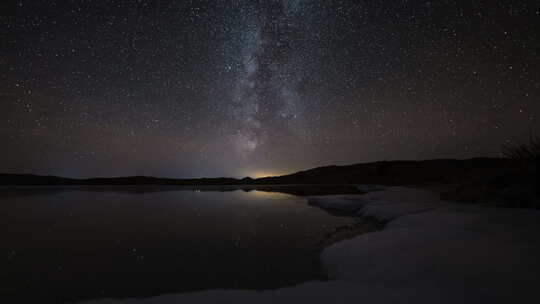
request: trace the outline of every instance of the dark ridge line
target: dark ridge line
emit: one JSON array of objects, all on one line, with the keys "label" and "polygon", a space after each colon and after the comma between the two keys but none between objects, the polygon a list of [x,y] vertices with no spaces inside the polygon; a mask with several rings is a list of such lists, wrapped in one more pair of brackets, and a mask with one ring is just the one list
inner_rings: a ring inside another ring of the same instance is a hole
[{"label": "dark ridge line", "polygon": [[458,181],[464,178],[484,178],[521,171],[531,163],[502,158],[472,158],[470,159],[447,159],[382,161],[339,166],[333,165],[314,168],[280,176],[257,178],[246,177],[242,179],[222,177],[212,178],[190,178],[186,179],[164,178],[145,176],[134,176],[103,178],[105,177],[80,179],[46,175],[20,174],[0,174],[0,185],[118,185],[176,185],[193,186],[216,185],[287,185],[292,184],[301,185],[372,184],[381,184],[392,185]]}]

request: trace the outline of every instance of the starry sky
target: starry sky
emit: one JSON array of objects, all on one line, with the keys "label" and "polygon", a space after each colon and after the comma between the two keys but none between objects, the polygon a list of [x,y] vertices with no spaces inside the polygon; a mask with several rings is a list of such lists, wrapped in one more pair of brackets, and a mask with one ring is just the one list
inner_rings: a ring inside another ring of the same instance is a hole
[{"label": "starry sky", "polygon": [[240,177],[282,174],[324,165],[402,159],[457,158],[499,155],[502,144],[526,140],[531,133],[538,134],[540,124],[540,1],[422,1],[336,0],[90,1],[7,1],[0,3],[0,172],[62,175],[72,177],[140,175],[179,177],[226,176]]}]

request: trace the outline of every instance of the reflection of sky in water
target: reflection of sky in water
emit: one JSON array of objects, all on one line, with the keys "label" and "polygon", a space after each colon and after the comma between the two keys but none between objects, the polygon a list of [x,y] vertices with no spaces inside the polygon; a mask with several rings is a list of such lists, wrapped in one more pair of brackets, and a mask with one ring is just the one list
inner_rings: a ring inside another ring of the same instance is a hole
[{"label": "reflection of sky in water", "polygon": [[[283,193],[266,191],[256,190],[253,190],[249,191],[244,191],[246,192],[258,201],[260,199],[279,199],[298,200],[304,200],[295,196]],[[268,203],[268,200],[264,202]],[[242,191],[244,190],[240,190],[238,191]]]},{"label": "reflection of sky in water", "polygon": [[[171,191],[138,194],[126,192],[61,192],[48,195],[19,196],[3,197],[0,207],[0,219],[7,229],[0,230],[1,248],[10,258],[0,260],[0,267],[4,272],[1,284],[21,293],[35,294],[37,287],[49,289],[49,295],[63,294],[67,287],[74,291],[85,286],[84,294],[104,293],[134,296],[133,292],[143,295],[148,292],[157,293],[210,288],[265,288],[288,285],[317,278],[322,274],[317,264],[318,255],[314,248],[324,235],[335,227],[350,224],[352,219],[331,216],[322,210],[307,206],[305,199],[287,194],[253,190],[249,191],[237,190],[226,192]],[[142,290],[134,291],[132,286],[145,286]]]}]

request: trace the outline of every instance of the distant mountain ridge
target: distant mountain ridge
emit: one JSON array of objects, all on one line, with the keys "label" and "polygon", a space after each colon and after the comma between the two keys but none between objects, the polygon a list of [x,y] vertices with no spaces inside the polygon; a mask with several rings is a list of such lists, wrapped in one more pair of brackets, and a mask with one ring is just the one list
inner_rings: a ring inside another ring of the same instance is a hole
[{"label": "distant mountain ridge", "polygon": [[143,176],[118,177],[106,178],[98,178],[78,179],[53,176],[47,176],[27,174],[0,174],[0,185],[231,185],[238,184],[239,179],[229,178],[211,178],[189,179],[183,179],[163,178]]},{"label": "distant mountain ridge", "polygon": [[318,184],[387,184],[391,185],[428,183],[437,182],[453,182],[465,179],[470,180],[483,180],[507,174],[517,174],[527,167],[524,163],[501,158],[474,158],[465,160],[449,159],[441,159],[414,161],[383,161],[340,166],[324,166],[281,176],[253,179],[249,177],[241,179],[221,177],[217,178],[180,179],[141,176],[79,179],[27,174],[0,174],[0,185],[251,185]]},{"label": "distant mountain ridge", "polygon": [[341,166],[326,166],[297,172],[292,174],[276,177],[268,177],[255,180],[262,184],[287,183],[323,184],[327,183],[346,184],[386,184],[390,185],[409,184],[432,182],[453,182],[466,178],[481,179],[502,174],[513,173],[523,170],[524,163],[504,158],[472,158],[463,160],[453,159],[440,159],[413,161],[398,160],[394,161],[382,161]]}]

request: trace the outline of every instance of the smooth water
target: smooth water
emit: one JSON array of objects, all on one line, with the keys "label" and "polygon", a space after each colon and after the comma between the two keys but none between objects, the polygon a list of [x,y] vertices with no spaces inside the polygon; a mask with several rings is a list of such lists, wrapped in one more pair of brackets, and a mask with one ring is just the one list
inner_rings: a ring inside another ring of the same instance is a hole
[{"label": "smooth water", "polygon": [[112,191],[104,189],[59,191],[34,194],[27,190],[24,194],[0,193],[0,299],[25,302],[39,299],[39,303],[58,303],[104,297],[138,297],[205,289],[262,289],[283,287],[310,280],[324,279],[324,271],[319,262],[317,246],[334,228],[354,223],[352,218],[333,216],[320,209],[308,206],[304,198],[286,194],[257,191],[200,192],[196,191],[167,191],[147,192],[132,188]]}]

